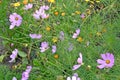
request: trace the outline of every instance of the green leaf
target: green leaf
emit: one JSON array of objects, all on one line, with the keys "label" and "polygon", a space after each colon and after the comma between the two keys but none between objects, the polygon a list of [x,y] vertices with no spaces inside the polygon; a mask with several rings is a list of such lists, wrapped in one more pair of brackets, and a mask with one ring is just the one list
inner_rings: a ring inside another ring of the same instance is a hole
[{"label": "green leaf", "polygon": [[18,51],[18,55],[21,57],[26,57],[28,55],[26,53],[22,51]]},{"label": "green leaf", "polygon": [[0,58],[0,62],[2,62],[5,56],[6,55],[1,55]]}]

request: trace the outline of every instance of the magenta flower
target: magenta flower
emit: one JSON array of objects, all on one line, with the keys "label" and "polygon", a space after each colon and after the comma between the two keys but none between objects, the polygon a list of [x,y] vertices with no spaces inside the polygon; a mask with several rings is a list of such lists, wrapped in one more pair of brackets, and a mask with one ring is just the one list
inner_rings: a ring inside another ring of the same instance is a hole
[{"label": "magenta flower", "polygon": [[14,13],[9,16],[9,20],[11,23],[10,28],[8,29],[13,29],[16,25],[17,27],[21,25],[22,21],[22,17],[16,13]]},{"label": "magenta flower", "polygon": [[82,80],[79,78],[77,73],[73,73],[75,74],[71,77],[73,78],[69,77],[67,77],[67,80]]},{"label": "magenta flower", "polygon": [[33,16],[36,20],[40,20],[41,18],[44,19],[50,16],[48,15],[50,14],[46,14],[45,11],[46,10],[50,9],[48,8],[50,7],[43,5],[45,6],[41,6],[39,10],[35,10],[37,11],[33,14]]},{"label": "magenta flower", "polygon": [[11,60],[8,62],[13,62],[17,56],[18,52],[18,50],[16,48],[13,52],[12,50],[12,54],[10,56]]},{"label": "magenta flower", "polygon": [[99,64],[101,65],[96,66],[100,69],[107,68],[112,68],[114,64],[114,55],[109,53],[105,53],[107,54],[101,54],[102,59],[98,59],[97,62]]},{"label": "magenta flower", "polygon": [[41,43],[40,52],[44,52],[49,48],[48,43],[49,42],[43,42]]},{"label": "magenta flower", "polygon": [[73,34],[72,38],[75,38],[73,39],[77,38],[80,33],[80,29],[77,29],[75,33]]},{"label": "magenta flower", "polygon": [[79,53],[79,58],[77,59],[77,63],[79,64],[74,65],[72,69],[72,70],[76,70],[77,69],[83,64],[82,59],[82,55],[83,54]]},{"label": "magenta flower", "polygon": [[54,44],[52,47],[52,53],[54,54],[56,51],[56,46]]},{"label": "magenta flower", "polygon": [[24,10],[28,10],[32,8],[33,6],[33,4],[32,4],[28,3],[30,4],[25,5]]},{"label": "magenta flower", "polygon": [[32,66],[27,66],[27,68],[22,74],[22,79],[20,80],[28,80],[29,76],[30,71],[31,73]]},{"label": "magenta flower", "polygon": [[43,36],[40,34],[29,34],[29,36],[33,39],[39,39]]}]

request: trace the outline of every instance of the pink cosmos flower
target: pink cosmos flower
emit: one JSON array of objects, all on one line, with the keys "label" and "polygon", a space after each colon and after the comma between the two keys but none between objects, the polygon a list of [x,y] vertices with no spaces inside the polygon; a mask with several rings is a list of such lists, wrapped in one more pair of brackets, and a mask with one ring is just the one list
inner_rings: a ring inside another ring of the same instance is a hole
[{"label": "pink cosmos flower", "polygon": [[101,54],[102,59],[98,59],[97,62],[99,64],[101,65],[96,66],[100,69],[107,68],[112,68],[114,64],[114,55],[109,53],[105,53],[107,54]]},{"label": "pink cosmos flower", "polygon": [[56,46],[54,44],[52,47],[52,53],[54,54],[56,51]]},{"label": "pink cosmos flower", "polygon": [[10,56],[11,60],[8,62],[13,62],[17,56],[18,52],[18,50],[16,48],[13,52],[12,50],[12,54]]},{"label": "pink cosmos flower", "polygon": [[40,34],[29,34],[29,36],[33,39],[39,39],[43,36]]},{"label": "pink cosmos flower", "polygon": [[77,38],[80,33],[80,29],[77,29],[75,33],[73,34],[72,38],[75,38],[73,39]]},{"label": "pink cosmos flower", "polygon": [[27,68],[22,74],[22,79],[20,80],[28,80],[29,76],[30,71],[31,73],[32,66],[27,66]]},{"label": "pink cosmos flower", "polygon": [[40,52],[44,52],[49,48],[48,43],[49,42],[43,42],[41,43]]},{"label": "pink cosmos flower", "polygon": [[30,4],[25,5],[24,10],[28,10],[32,8],[33,6],[33,4],[32,4],[28,3]]},{"label": "pink cosmos flower", "polygon": [[75,74],[71,77],[73,78],[69,77],[67,77],[67,80],[82,80],[79,78],[77,73],[73,73]]},{"label": "pink cosmos flower", "polygon": [[79,64],[74,65],[72,69],[72,70],[76,70],[77,69],[83,64],[82,59],[82,55],[83,54],[79,53],[79,58],[77,59],[77,63]]},{"label": "pink cosmos flower", "polygon": [[9,16],[9,20],[11,23],[10,28],[8,29],[13,29],[16,25],[17,27],[21,25],[22,21],[22,17],[16,13],[14,13]]},{"label": "pink cosmos flower", "polygon": [[50,9],[48,8],[50,7],[43,5],[45,6],[41,6],[39,10],[35,10],[37,11],[33,14],[33,16],[36,20],[40,20],[40,18],[44,19],[50,16],[48,15],[50,14],[46,14],[45,11],[46,10]]}]

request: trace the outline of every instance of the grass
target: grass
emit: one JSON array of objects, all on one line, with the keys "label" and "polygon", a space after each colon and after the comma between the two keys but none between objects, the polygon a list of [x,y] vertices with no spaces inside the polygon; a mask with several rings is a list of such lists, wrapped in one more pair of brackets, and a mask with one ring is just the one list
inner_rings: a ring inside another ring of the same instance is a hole
[{"label": "grass", "polygon": [[[0,80],[12,80],[13,76],[15,76],[18,80],[21,79],[22,73],[26,68],[27,65],[32,65],[33,68],[30,74],[29,80],[66,80],[66,77],[70,76],[74,73],[78,73],[81,80],[119,80],[120,78],[120,68],[120,54],[119,56],[120,51],[119,46],[120,48],[120,26],[119,28],[120,22],[119,24],[120,19],[119,10],[120,6],[118,0],[100,0],[100,3],[94,4],[95,9],[94,11],[94,8],[89,8],[89,4],[83,0],[56,0],[55,3],[49,3],[46,1],[39,2],[39,0],[37,0],[33,1],[34,7],[31,9],[27,11],[23,10],[24,5],[22,4],[22,0],[20,0],[21,4],[19,7],[15,8],[11,6],[12,1],[2,1],[0,4],[0,38],[4,39],[3,40],[3,43],[6,48],[7,53],[5,57],[5,58],[10,55],[12,51],[16,48],[21,51],[25,52],[26,54],[30,53],[30,55],[25,57],[18,56],[16,60],[20,60],[13,63],[12,68],[9,68],[9,65],[5,65],[4,63],[9,61],[3,61],[1,66],[0,64]],[[115,58],[115,65],[110,69],[103,69],[101,70],[96,68],[97,64],[96,59],[100,58],[100,54],[105,53],[109,52],[114,54]],[[37,21],[32,17],[33,12],[38,9],[40,5],[44,5],[42,4],[46,4],[50,6],[50,8],[47,12],[51,16],[47,19],[43,19],[39,21]],[[10,24],[9,19],[9,15],[15,12],[17,13],[23,17],[23,21],[20,27],[15,27],[14,29],[10,30],[9,28]],[[46,51],[43,53],[41,53],[39,47],[40,47],[40,43],[44,41],[47,41],[49,44],[49,46],[56,45],[57,49],[56,53],[55,54],[53,54],[52,55],[51,48],[51,47]],[[79,69],[74,71],[72,70],[72,66],[75,64],[79,54],[79,52],[81,52],[83,56],[83,61],[84,65],[82,65]],[[81,31],[79,37],[82,37],[83,41],[79,42],[75,39],[71,38],[76,29],[78,29],[78,27]],[[39,33],[43,35],[44,36],[40,39],[36,40],[37,39],[32,39],[29,37],[29,33]],[[55,44],[52,40],[54,37],[59,38],[60,31],[64,31],[65,36],[63,41],[58,40]],[[82,13],[86,14],[85,20],[80,18],[80,14],[76,14],[75,11],[80,11],[82,15]],[[73,44],[73,49],[72,51],[68,51],[68,49],[70,45],[68,44]],[[48,31],[45,30],[48,25],[51,29],[52,30]],[[56,54],[60,57],[58,59],[54,58],[54,55]],[[91,13],[90,15],[86,10],[90,9]],[[85,46],[88,41],[90,42],[89,46]],[[12,42],[14,45],[12,48],[10,45]],[[53,14],[58,11],[58,15]],[[65,12],[65,16],[60,15]],[[96,10],[97,7],[99,7],[99,10]],[[89,65],[91,66],[90,70],[88,66]]]}]

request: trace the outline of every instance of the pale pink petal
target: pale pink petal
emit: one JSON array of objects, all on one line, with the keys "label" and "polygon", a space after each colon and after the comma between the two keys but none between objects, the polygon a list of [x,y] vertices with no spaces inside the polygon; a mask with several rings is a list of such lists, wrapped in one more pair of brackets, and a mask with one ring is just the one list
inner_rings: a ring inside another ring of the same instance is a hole
[{"label": "pale pink petal", "polygon": [[77,77],[76,76],[72,76],[72,80],[77,80]]},{"label": "pale pink petal", "polygon": [[75,32],[72,37],[72,38],[76,39],[74,38],[78,38],[76,37],[78,36]]},{"label": "pale pink petal", "polygon": [[106,54],[101,54],[102,59],[106,60]]},{"label": "pale pink petal", "polygon": [[78,65],[74,65],[72,69],[73,70],[79,69],[78,68],[82,65],[76,64]]},{"label": "pale pink petal", "polygon": [[71,80],[71,78],[69,77],[67,77],[67,80]]},{"label": "pale pink petal", "polygon": [[97,62],[99,64],[104,64],[106,62],[104,60],[98,59]]},{"label": "pale pink petal", "polygon": [[100,65],[96,66],[100,69],[103,69],[105,66],[105,64]]},{"label": "pale pink petal", "polygon": [[80,33],[80,29],[77,29],[76,32],[77,35],[81,34]]}]

